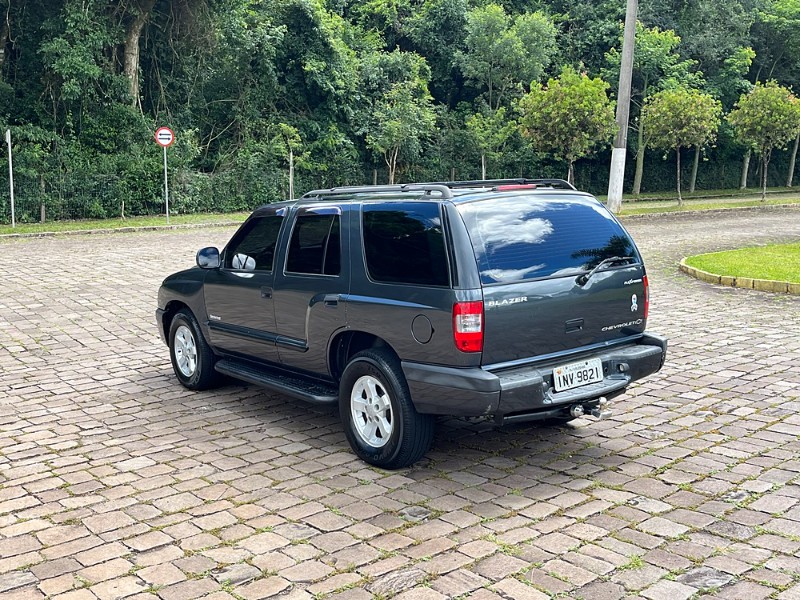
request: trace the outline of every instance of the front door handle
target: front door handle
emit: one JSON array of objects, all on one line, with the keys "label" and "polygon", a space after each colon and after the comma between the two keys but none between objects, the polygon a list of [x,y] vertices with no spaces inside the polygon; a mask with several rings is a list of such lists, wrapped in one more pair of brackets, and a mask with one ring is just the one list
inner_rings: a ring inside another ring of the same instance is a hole
[{"label": "front door handle", "polygon": [[328,294],[330,295],[325,295],[324,300],[324,305],[330,307],[334,307],[338,306],[338,302],[340,298],[340,294]]},{"label": "front door handle", "polygon": [[273,289],[270,287],[265,286],[260,288],[261,298],[266,299],[271,299],[272,297]]}]

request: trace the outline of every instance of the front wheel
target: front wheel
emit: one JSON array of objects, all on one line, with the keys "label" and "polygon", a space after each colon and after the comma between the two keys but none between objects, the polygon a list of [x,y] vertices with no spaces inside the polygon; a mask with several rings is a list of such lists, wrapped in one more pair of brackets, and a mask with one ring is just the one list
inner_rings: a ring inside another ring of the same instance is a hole
[{"label": "front wheel", "polygon": [[413,405],[406,381],[396,357],[384,350],[376,349],[359,352],[353,357],[345,369],[340,383],[339,402],[340,415],[346,436],[353,450],[362,460],[381,468],[396,469],[408,466],[420,459],[430,447],[433,439],[434,419],[431,415],[419,414]]},{"label": "front wheel", "polygon": [[218,384],[220,378],[218,373],[214,370],[214,355],[204,338],[195,318],[191,312],[183,310],[175,314],[170,324],[169,339],[169,345],[171,361],[175,373],[182,386],[192,390],[206,390]]}]

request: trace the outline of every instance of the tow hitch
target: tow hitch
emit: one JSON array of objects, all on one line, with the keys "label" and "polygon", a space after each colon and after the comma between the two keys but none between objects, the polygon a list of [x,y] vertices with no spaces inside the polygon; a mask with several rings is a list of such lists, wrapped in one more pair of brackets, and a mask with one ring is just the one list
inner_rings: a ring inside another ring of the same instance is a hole
[{"label": "tow hitch", "polygon": [[[599,419],[604,419],[609,417],[613,414],[606,397],[600,397],[597,405],[590,408],[590,415]],[[584,416],[588,407],[581,404],[575,404],[570,409],[570,415],[574,418],[578,418]]]}]

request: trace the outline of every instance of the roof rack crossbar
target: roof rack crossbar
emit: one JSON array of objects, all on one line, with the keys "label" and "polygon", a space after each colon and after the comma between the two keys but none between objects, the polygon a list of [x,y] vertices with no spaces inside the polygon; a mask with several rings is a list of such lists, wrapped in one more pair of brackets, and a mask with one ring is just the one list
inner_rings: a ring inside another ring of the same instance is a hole
[{"label": "roof rack crossbar", "polygon": [[451,189],[445,185],[436,183],[432,184],[426,183],[422,184],[379,185],[367,186],[346,186],[314,190],[308,192],[303,195],[303,198],[324,197],[358,193],[377,192],[436,192],[440,194],[443,199],[452,199],[452,194]]},{"label": "roof rack crossbar", "polygon": [[480,180],[439,182],[435,184],[446,186],[452,189],[478,187],[484,187],[489,188],[501,185],[527,185],[532,184],[546,186],[561,189],[575,190],[576,188],[565,180],[554,178],[539,178],[535,179],[527,178],[510,178],[508,179],[496,179]]}]

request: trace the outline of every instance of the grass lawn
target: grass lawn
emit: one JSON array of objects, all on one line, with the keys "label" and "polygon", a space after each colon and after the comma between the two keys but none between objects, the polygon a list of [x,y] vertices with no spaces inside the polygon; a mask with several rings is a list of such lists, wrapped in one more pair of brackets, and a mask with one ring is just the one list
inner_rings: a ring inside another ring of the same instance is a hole
[{"label": "grass lawn", "polygon": [[686,263],[690,266],[718,275],[752,278],[800,283],[800,242],[791,244],[745,248],[737,250],[699,255],[687,258]]},{"label": "grass lawn", "polygon": [[[117,229],[129,227],[142,227],[167,226],[166,219],[163,215],[157,216],[132,217],[124,219],[79,220],[75,221],[54,221],[43,223],[29,223],[17,224],[16,229],[8,225],[0,225],[0,234],[25,233],[62,232],[68,231],[104,229]],[[217,214],[194,214],[170,216],[170,225],[204,224],[213,223],[242,222],[250,213],[243,213]]]},{"label": "grass lawn", "polygon": [[713,199],[691,200],[684,200],[683,206],[679,207],[676,200],[668,203],[662,201],[624,201],[620,216],[642,214],[665,213],[724,208],[739,208],[772,205],[800,204],[800,194],[793,194],[770,196],[763,202],[753,196],[736,198],[732,197]]}]

